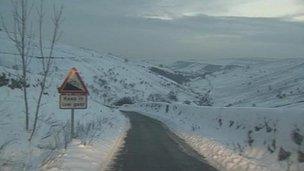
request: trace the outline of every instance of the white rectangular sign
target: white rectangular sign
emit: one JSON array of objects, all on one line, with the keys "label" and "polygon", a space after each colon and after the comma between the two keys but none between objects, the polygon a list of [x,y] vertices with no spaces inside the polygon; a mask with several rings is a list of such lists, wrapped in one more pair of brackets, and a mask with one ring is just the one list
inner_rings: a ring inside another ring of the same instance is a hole
[{"label": "white rectangular sign", "polygon": [[64,95],[60,95],[60,109],[86,109],[87,107],[87,96],[82,94],[62,94]]}]

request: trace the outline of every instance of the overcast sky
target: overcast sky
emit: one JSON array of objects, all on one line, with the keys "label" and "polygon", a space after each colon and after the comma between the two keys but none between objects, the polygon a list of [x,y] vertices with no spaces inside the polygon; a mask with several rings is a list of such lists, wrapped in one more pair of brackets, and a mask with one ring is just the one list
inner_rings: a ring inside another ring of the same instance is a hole
[{"label": "overcast sky", "polygon": [[[193,59],[235,57],[264,57],[275,58],[304,57],[304,0],[207,0],[46,0],[52,2],[56,1],[64,4],[64,25],[63,23],[64,36],[61,41],[66,44],[82,47],[86,47],[94,49],[101,52],[109,52],[131,58],[176,59]],[[7,13],[8,9],[8,0],[0,0],[0,12],[8,19]]]}]

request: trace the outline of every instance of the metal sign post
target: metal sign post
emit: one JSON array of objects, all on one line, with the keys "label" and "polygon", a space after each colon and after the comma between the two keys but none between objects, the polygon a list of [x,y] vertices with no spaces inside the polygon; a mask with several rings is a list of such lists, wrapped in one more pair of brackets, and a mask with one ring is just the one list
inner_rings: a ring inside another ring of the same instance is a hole
[{"label": "metal sign post", "polygon": [[58,89],[58,90],[60,94],[59,103],[60,109],[71,109],[71,138],[75,138],[74,125],[74,110],[77,109],[86,109],[87,107],[87,97],[89,93],[76,68],[71,68],[63,83]]},{"label": "metal sign post", "polygon": [[71,109],[71,138],[73,138],[75,137],[74,134],[75,136],[74,131],[74,109]]}]

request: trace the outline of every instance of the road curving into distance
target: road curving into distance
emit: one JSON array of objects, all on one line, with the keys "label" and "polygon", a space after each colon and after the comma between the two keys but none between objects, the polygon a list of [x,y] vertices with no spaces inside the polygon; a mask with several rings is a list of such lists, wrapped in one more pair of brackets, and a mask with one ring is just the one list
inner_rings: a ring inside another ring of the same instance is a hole
[{"label": "road curving into distance", "polygon": [[125,144],[118,154],[112,165],[109,167],[108,171],[216,171],[216,169],[211,166],[196,152],[168,129],[168,128],[158,121],[134,112],[122,112],[129,117],[131,123],[131,127],[125,140]]}]

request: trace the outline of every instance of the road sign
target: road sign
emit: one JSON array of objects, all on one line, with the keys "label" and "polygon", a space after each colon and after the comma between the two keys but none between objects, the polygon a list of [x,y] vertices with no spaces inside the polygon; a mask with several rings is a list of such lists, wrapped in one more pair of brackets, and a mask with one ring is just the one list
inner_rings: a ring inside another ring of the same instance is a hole
[{"label": "road sign", "polygon": [[88,91],[78,72],[76,68],[72,68],[69,72],[63,83],[58,89],[58,90],[60,94],[60,99],[59,103],[60,105],[60,109],[86,109],[87,107],[87,99]]},{"label": "road sign", "polygon": [[88,94],[88,91],[78,72],[76,68],[71,68],[69,72],[62,85],[58,88],[60,94],[69,93],[75,93]]},{"label": "road sign", "polygon": [[86,109],[87,107],[87,95],[77,94],[61,94],[60,97],[60,109]]},{"label": "road sign", "polygon": [[71,138],[74,138],[74,110],[77,109],[86,109],[87,107],[87,95],[89,94],[87,89],[78,72],[76,68],[72,68],[69,72],[63,83],[58,89],[58,90],[60,94],[60,98],[59,103],[60,109],[71,109]]}]

